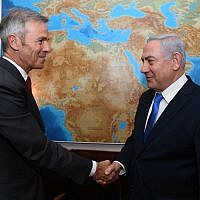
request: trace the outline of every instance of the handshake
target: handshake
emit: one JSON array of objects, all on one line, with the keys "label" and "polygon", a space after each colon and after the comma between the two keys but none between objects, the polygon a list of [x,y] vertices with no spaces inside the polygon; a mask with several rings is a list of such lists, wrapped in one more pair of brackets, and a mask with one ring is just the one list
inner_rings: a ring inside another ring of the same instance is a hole
[{"label": "handshake", "polygon": [[106,185],[111,183],[115,181],[119,178],[119,173],[122,168],[120,164],[116,162],[111,163],[109,160],[105,160],[97,163],[97,168],[95,174],[93,176],[93,180],[94,180],[101,185]]}]

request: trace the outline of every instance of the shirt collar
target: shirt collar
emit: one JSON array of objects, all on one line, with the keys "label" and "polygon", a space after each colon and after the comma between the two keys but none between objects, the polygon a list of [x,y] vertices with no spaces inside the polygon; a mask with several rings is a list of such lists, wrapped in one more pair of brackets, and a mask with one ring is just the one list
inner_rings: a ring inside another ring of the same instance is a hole
[{"label": "shirt collar", "polygon": [[162,92],[162,94],[166,102],[169,104],[169,103],[175,96],[178,92],[183,86],[187,81],[188,79],[184,73],[183,75],[172,84]]},{"label": "shirt collar", "polygon": [[24,79],[26,81],[28,77],[28,75],[25,70],[12,60],[9,58],[5,56],[3,56],[4,59],[8,61],[15,66],[20,73]]}]

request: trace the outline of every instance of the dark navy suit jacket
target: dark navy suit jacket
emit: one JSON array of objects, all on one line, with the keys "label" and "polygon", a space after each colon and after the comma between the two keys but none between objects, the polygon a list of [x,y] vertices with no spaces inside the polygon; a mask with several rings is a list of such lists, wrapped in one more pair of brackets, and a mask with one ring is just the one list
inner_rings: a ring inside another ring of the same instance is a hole
[{"label": "dark navy suit jacket", "polygon": [[135,200],[195,200],[200,199],[200,87],[193,83],[191,79],[188,76],[189,79],[166,108],[159,118],[152,130],[145,143],[144,142],[144,129],[147,116],[155,91],[150,89],[148,90],[141,96],[136,114],[134,128],[131,136],[127,140],[118,157],[119,161],[124,164],[129,182],[130,199]]}]

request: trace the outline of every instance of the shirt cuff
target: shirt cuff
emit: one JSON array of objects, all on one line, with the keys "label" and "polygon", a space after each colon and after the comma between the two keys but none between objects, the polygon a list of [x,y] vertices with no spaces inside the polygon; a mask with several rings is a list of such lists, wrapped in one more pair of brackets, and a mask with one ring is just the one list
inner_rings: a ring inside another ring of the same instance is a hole
[{"label": "shirt cuff", "polygon": [[90,172],[89,177],[93,176],[95,174],[97,167],[97,162],[92,160],[92,168]]},{"label": "shirt cuff", "polygon": [[121,162],[117,161],[113,161],[119,164],[122,168],[119,172],[119,175],[123,175],[126,174],[126,171],[124,166]]}]

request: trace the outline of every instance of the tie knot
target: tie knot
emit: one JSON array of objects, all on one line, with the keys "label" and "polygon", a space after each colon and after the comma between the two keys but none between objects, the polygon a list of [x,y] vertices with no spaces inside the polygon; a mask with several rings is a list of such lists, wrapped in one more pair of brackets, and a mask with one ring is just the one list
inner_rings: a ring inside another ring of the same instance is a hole
[{"label": "tie knot", "polygon": [[32,92],[31,79],[28,75],[28,77],[26,81],[27,88],[29,92]]},{"label": "tie knot", "polygon": [[160,102],[163,98],[162,94],[160,93],[156,93],[155,100],[153,101],[157,104],[161,103]]}]

